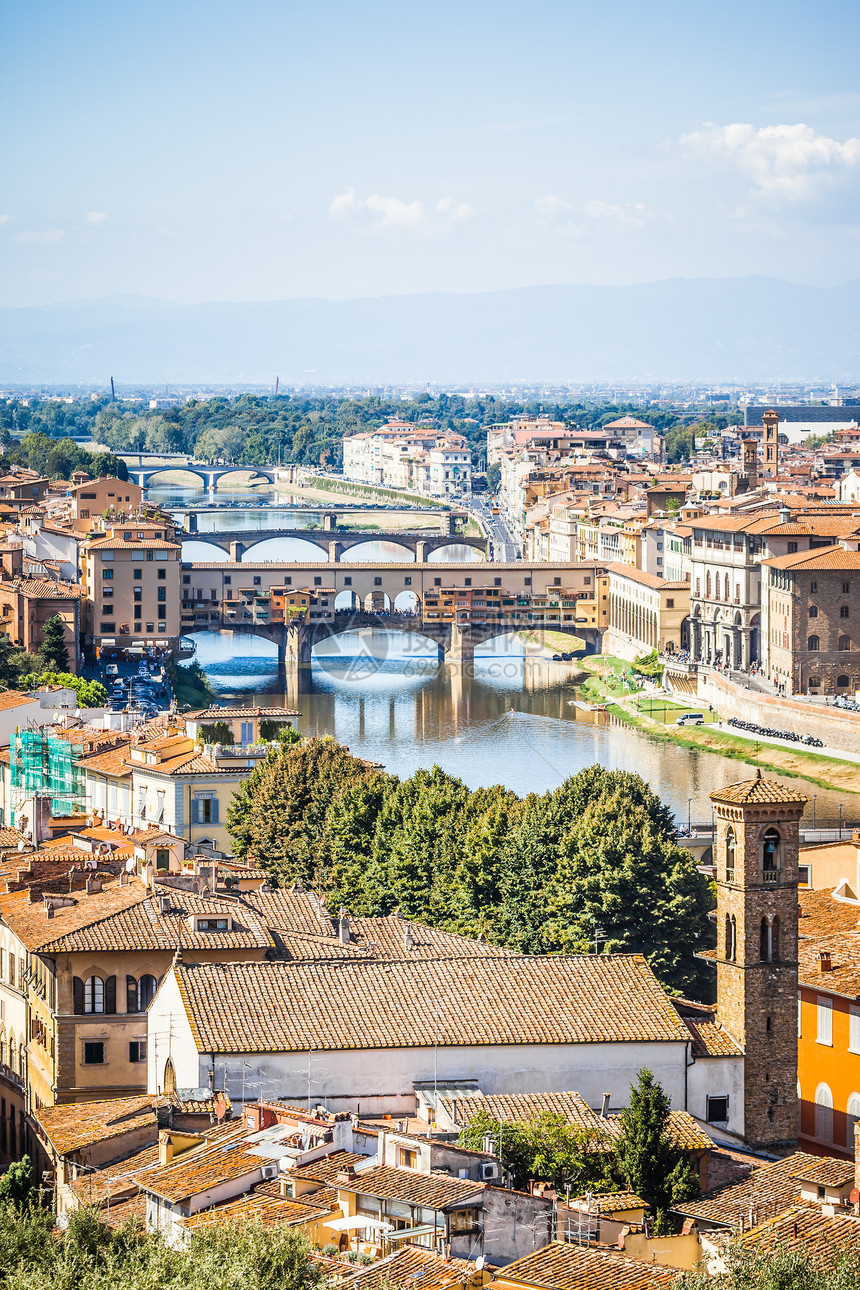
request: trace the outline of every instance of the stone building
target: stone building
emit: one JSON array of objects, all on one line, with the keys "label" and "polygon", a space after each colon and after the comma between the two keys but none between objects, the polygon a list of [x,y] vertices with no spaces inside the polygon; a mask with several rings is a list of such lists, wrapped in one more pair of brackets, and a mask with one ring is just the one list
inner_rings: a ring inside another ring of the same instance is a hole
[{"label": "stone building", "polygon": [[771,681],[785,685],[787,693],[844,694],[860,690],[860,608],[857,595],[860,585],[860,545],[856,537],[828,547],[793,553],[762,561],[763,666]]},{"label": "stone building", "polygon": [[711,793],[716,819],[717,950],[712,952],[717,968],[717,1019],[744,1052],[744,1138],[750,1146],[771,1149],[794,1143],[798,1130],[797,1078],[798,912],[797,902],[799,823],[808,798],[756,773],[756,777]]}]

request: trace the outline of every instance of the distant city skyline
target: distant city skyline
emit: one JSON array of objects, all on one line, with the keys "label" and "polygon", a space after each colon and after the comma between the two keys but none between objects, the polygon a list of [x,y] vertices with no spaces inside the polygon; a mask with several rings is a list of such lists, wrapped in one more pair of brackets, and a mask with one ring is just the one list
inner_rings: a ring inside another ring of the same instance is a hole
[{"label": "distant city skyline", "polygon": [[669,0],[649,7],[629,0],[596,6],[577,0],[468,0],[420,10],[382,0],[363,7],[334,0],[324,6],[253,0],[239,7],[217,0],[155,0],[146,7],[48,1],[41,6],[5,5],[0,28],[0,102],[6,127],[0,207],[0,307],[38,305],[131,293],[183,303],[483,291],[537,284],[631,284],[675,277],[770,275],[801,284],[831,286],[859,276],[860,93],[844,89],[843,54],[859,44],[860,10],[843,0],[818,4],[731,1],[710,12]]}]

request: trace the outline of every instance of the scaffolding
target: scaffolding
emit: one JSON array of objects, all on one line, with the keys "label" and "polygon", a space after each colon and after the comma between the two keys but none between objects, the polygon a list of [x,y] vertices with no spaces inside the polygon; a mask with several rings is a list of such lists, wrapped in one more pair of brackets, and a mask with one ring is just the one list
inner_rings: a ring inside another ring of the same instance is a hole
[{"label": "scaffolding", "polygon": [[51,814],[57,816],[74,814],[83,809],[85,803],[84,772],[76,763],[82,752],[74,741],[45,733],[43,729],[26,729],[15,733],[11,741],[10,756],[12,809],[17,811],[25,800],[32,797],[51,797]]}]

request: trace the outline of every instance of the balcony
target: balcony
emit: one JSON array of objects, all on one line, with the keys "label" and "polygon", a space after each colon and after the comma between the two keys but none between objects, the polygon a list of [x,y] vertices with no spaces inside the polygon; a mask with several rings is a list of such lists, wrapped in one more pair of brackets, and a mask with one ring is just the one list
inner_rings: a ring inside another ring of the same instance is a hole
[{"label": "balcony", "polygon": [[780,870],[773,868],[765,868],[763,871],[763,882],[767,885],[774,885],[780,882]]}]

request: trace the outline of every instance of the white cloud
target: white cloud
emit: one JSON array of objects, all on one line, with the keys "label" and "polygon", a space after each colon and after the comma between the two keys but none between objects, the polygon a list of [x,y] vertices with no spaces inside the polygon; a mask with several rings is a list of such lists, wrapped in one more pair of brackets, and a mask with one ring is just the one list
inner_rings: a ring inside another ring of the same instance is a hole
[{"label": "white cloud", "polygon": [[91,226],[97,226],[102,224],[108,220],[108,215],[99,211],[90,211],[84,216],[85,223]]},{"label": "white cloud", "polygon": [[57,227],[43,230],[32,230],[19,233],[16,240],[23,244],[41,244],[47,245],[60,243],[65,238],[65,231]]},{"label": "white cloud", "polygon": [[373,194],[365,198],[358,197],[353,188],[348,188],[333,199],[329,206],[330,215],[341,220],[351,219],[363,223],[366,227],[378,229],[393,228],[433,236],[472,216],[474,212],[470,206],[451,197],[442,197],[432,208],[417,200],[408,202],[399,198]]},{"label": "white cloud", "polygon": [[852,137],[842,142],[816,132],[807,124],[783,124],[756,129],[753,125],[737,123],[721,127],[708,122],[702,129],[682,136],[681,145],[689,156],[725,161],[750,178],[753,194],[774,201],[800,202],[810,200],[850,175],[860,164],[860,139]]},{"label": "white cloud", "polygon": [[0,226],[3,226],[13,222],[13,216],[8,214],[0,215]]},{"label": "white cloud", "polygon": [[535,201],[534,205],[539,221],[546,226],[569,234],[584,235],[606,231],[622,233],[632,231],[643,226],[649,217],[649,212],[644,203],[610,203],[597,199],[592,199],[576,204],[549,193]]}]

